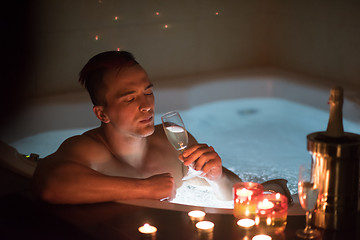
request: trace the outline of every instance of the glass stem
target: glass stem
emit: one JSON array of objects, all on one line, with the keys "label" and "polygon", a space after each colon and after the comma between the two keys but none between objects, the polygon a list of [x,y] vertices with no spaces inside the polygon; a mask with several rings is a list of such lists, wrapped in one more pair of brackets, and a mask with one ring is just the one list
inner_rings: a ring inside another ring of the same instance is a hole
[{"label": "glass stem", "polygon": [[304,230],[306,232],[310,231],[311,229],[311,221],[312,215],[311,211],[306,211],[306,226]]}]

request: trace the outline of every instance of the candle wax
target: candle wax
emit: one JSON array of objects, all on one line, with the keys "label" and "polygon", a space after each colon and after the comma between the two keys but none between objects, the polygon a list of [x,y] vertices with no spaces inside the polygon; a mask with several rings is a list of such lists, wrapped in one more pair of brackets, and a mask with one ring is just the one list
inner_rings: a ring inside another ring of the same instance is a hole
[{"label": "candle wax", "polygon": [[244,228],[248,228],[253,226],[255,225],[255,221],[252,219],[239,219],[241,220],[237,221],[237,225],[238,225]]},{"label": "candle wax", "polygon": [[199,230],[207,231],[211,231],[214,227],[214,223],[213,223],[209,221],[201,221],[197,223],[196,226]]},{"label": "candle wax", "polygon": [[253,237],[252,240],[271,240],[272,238],[270,236],[266,235],[257,235]]},{"label": "candle wax", "polygon": [[188,215],[192,221],[196,220],[199,221],[203,220],[206,214],[205,213],[205,212],[198,210],[193,210],[195,211],[190,211],[188,214]]}]

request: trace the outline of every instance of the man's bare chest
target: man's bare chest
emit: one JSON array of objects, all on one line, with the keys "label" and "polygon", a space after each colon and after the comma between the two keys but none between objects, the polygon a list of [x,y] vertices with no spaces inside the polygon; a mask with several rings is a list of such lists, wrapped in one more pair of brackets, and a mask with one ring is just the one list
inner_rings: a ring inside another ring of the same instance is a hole
[{"label": "man's bare chest", "polygon": [[131,162],[131,160],[125,160],[112,156],[108,156],[107,160],[100,161],[92,165],[93,169],[106,175],[113,176],[119,176],[135,178],[147,178],[154,175],[159,174],[166,173],[170,173],[176,178],[182,178],[182,163],[173,152],[161,151],[150,151],[139,161],[138,159],[136,163]]}]

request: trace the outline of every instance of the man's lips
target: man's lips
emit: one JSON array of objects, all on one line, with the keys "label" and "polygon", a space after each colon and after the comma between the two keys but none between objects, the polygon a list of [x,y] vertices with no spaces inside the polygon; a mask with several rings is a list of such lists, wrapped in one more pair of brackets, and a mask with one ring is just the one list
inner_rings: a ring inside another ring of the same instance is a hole
[{"label": "man's lips", "polygon": [[148,116],[150,117],[145,118],[139,121],[142,123],[148,123],[152,122],[153,118],[153,116]]}]

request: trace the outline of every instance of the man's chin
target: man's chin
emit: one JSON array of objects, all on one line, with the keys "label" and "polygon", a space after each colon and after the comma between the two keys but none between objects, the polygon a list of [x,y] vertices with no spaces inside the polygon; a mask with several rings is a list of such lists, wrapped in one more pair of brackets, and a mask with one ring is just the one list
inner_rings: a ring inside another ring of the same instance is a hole
[{"label": "man's chin", "polygon": [[150,126],[146,128],[143,130],[141,135],[143,136],[141,137],[147,137],[153,134],[155,130],[154,125],[153,125],[151,126]]}]

